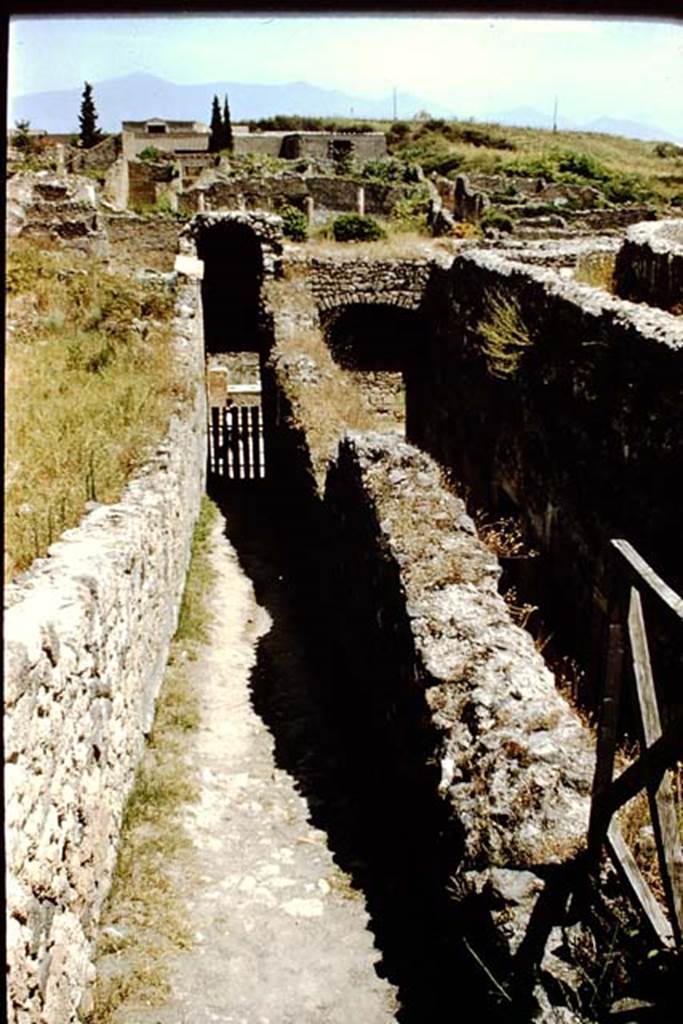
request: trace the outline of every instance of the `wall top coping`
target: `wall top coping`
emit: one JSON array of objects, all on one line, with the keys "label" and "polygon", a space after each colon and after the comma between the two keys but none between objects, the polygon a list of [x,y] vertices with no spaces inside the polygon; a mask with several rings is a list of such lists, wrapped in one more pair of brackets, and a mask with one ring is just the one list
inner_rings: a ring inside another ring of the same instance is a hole
[{"label": "wall top coping", "polygon": [[683,218],[635,224],[628,228],[626,234],[627,242],[647,246],[657,253],[670,253],[679,256],[683,256]]},{"label": "wall top coping", "polygon": [[617,324],[635,329],[644,339],[662,344],[673,350],[683,350],[683,321],[669,313],[643,303],[635,303],[612,295],[602,289],[561,277],[556,270],[521,263],[491,251],[473,250],[460,255],[453,261],[453,270],[464,261],[509,278],[525,278],[542,286],[546,292],[580,307],[585,314],[596,317],[607,317]]}]

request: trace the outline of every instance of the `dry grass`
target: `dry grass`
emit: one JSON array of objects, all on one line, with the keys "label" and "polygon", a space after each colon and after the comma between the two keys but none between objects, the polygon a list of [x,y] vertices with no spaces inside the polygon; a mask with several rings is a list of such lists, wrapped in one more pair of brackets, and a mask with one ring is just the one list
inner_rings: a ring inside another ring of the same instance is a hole
[{"label": "dry grass", "polygon": [[169,993],[168,965],[171,955],[192,945],[192,938],[177,878],[190,876],[189,854],[192,841],[179,824],[179,814],[184,804],[197,798],[193,768],[188,762],[188,737],[199,725],[199,703],[184,666],[198,643],[205,639],[209,616],[204,597],[214,575],[209,561],[207,540],[217,508],[205,497],[193,539],[192,558],[186,583],[178,629],[173,640],[169,665],[157,703],[155,722],[125,810],[116,869],[110,893],[102,915],[97,946],[98,976],[94,991],[94,1004],[84,1024],[116,1024],[117,1012],[124,1003],[149,1006],[159,1005]]},{"label": "dry grass", "polygon": [[174,298],[172,291],[106,272],[97,262],[67,251],[15,241],[8,251],[7,312],[5,495],[5,582],[28,567],[65,529],[78,524],[87,501],[117,501],[128,479],[166,430],[170,412],[184,390],[177,377],[170,327]]},{"label": "dry grass", "polygon": [[614,293],[614,276],[616,257],[615,253],[601,252],[581,254],[578,258],[574,273],[574,277],[577,282],[601,288],[611,293]]},{"label": "dry grass", "polygon": [[[624,840],[630,848],[645,880],[655,896],[662,905],[666,905],[648,799],[646,790],[642,790],[618,812],[617,816]],[[673,767],[671,773],[679,832],[683,837],[683,764],[679,763]],[[622,770],[634,759],[632,751],[629,758],[622,754],[619,759],[619,766]]]},{"label": "dry grass", "polygon": [[[358,380],[354,374],[339,367],[333,360],[318,323],[315,305],[302,277],[295,271],[289,279],[268,282],[264,290],[265,300],[278,315],[276,334],[276,352],[281,361],[283,356],[290,368],[286,386],[296,419],[305,431],[317,484],[323,487],[328,460],[334,456],[340,439],[345,429],[370,430],[378,428],[378,419],[360,399]],[[309,381],[296,371],[296,359],[304,356]]]},{"label": "dry grass", "polygon": [[346,256],[350,259],[356,259],[362,257],[377,259],[416,258],[428,257],[445,248],[443,240],[435,240],[416,232],[408,231],[390,234],[386,239],[364,242],[347,242],[339,243],[325,237],[317,237],[302,245],[302,251],[313,256],[333,256],[337,259]]}]

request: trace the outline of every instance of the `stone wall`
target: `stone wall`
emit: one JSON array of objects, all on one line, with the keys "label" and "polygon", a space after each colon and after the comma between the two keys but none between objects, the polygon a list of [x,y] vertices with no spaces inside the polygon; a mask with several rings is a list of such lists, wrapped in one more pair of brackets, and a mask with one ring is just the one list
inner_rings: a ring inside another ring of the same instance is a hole
[{"label": "stone wall", "polygon": [[9,237],[46,238],[97,256],[107,256],[107,239],[97,207],[95,183],[88,178],[55,174],[47,171],[17,173],[7,183],[7,233]]},{"label": "stone wall", "polygon": [[177,619],[190,552],[190,541],[204,483],[206,452],[205,398],[198,286],[194,282],[180,287],[175,324],[179,359],[194,395],[174,412],[167,435],[143,470],[129,483],[119,503],[92,507],[78,527],[67,531],[33,567],[5,591],[5,760],[8,945],[8,1019],[13,1024],[71,1024],[88,1008],[88,987],[93,978],[92,948],[98,917],[111,880],[123,810],[153,713]]},{"label": "stone wall", "polygon": [[376,259],[350,256],[346,258],[329,258],[311,257],[308,262],[310,288],[321,311],[355,303],[369,303],[393,305],[416,311],[421,305],[434,268],[432,261],[427,258]]},{"label": "stone wall", "polygon": [[112,134],[90,149],[83,149],[75,147],[69,147],[66,155],[68,170],[73,173],[78,173],[84,170],[107,170],[122,152],[121,134]]},{"label": "stone wall", "polygon": [[179,227],[178,221],[170,214],[159,214],[141,215],[131,212],[105,213],[102,218],[105,225],[109,242],[109,264],[112,269],[125,272],[134,268],[140,271],[158,271],[168,273],[173,272],[177,246]]},{"label": "stone wall", "polygon": [[[538,586],[549,607],[557,608],[576,649],[595,670],[601,665],[607,607],[615,580],[609,553],[609,538],[625,536],[676,590],[683,586],[683,555],[674,540],[679,533],[680,507],[670,482],[681,475],[683,420],[680,398],[683,374],[683,325],[667,313],[621,301],[600,290],[566,280],[554,272],[515,263],[490,252],[476,251],[457,257],[434,290],[433,327],[406,372],[407,437],[451,469],[479,505],[503,515],[515,511],[526,523],[530,544],[541,552],[535,563]],[[498,293],[517,303],[497,318],[487,303]],[[487,342],[484,332],[487,322],[498,338]]]},{"label": "stone wall", "polygon": [[615,271],[616,291],[624,298],[639,302],[645,302],[683,314],[683,219],[637,224],[627,230],[626,238],[617,256]]},{"label": "stone wall", "polygon": [[205,210],[234,209],[257,209],[276,210],[281,204],[288,203],[305,210],[307,199],[313,199],[314,210],[329,212],[357,212],[359,188],[363,189],[365,213],[389,216],[398,200],[405,195],[406,190],[398,186],[387,186],[371,182],[359,183],[356,179],[332,176],[320,176],[284,173],[265,177],[218,177],[209,183],[204,178],[179,196],[179,209],[186,214],[199,211],[201,202]]},{"label": "stone wall", "polygon": [[168,163],[154,163],[138,161],[128,161],[128,197],[127,202],[129,206],[142,205],[148,205],[153,206],[159,198],[164,186],[170,182],[172,170]]},{"label": "stone wall", "polygon": [[[536,968],[528,960],[531,923],[542,903],[550,901],[585,844],[594,753],[589,732],[556,690],[554,679],[527,633],[514,624],[497,588],[500,568],[494,555],[479,541],[462,502],[442,487],[438,465],[418,450],[388,435],[347,435],[328,473],[325,506],[329,539],[329,587],[337,637],[343,639],[345,700],[362,714],[384,761],[393,762],[398,780],[409,775],[432,768],[433,797],[441,796],[453,827],[441,856],[461,927],[499,981],[515,999],[529,1000],[529,1019],[536,1018],[531,993],[537,978],[553,974],[552,955],[565,941],[558,920],[550,920],[535,938]],[[535,996],[547,1010],[547,1000],[539,989]]]},{"label": "stone wall", "polygon": [[104,200],[112,205],[116,210],[125,210],[128,204],[129,184],[128,160],[120,155],[107,169],[102,189],[102,196]]}]

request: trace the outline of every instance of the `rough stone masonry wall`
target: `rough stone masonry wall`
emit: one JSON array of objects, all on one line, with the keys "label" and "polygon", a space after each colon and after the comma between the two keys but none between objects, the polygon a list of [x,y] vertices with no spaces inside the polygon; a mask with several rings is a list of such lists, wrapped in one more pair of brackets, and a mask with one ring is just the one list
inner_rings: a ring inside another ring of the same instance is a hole
[{"label": "rough stone masonry wall", "polygon": [[[555,971],[554,955],[566,942],[557,920],[550,922],[538,949],[539,975],[527,960],[531,919],[540,900],[550,900],[553,887],[585,844],[594,753],[589,733],[563,698],[528,633],[515,625],[497,587],[501,570],[494,555],[480,542],[462,501],[443,488],[437,464],[422,452],[390,435],[348,433],[328,474],[325,498],[335,630],[343,638],[351,670],[344,673],[347,701],[359,703],[401,768],[415,755],[417,730],[432,740],[419,757],[440,769],[433,782],[462,838],[446,853],[450,885],[465,920],[478,922],[471,941],[509,992]],[[547,1000],[539,989],[535,996],[547,1010]],[[559,968],[565,982],[572,970]]]},{"label": "rough stone masonry wall", "polygon": [[7,236],[14,237],[46,238],[97,256],[107,256],[107,239],[97,207],[95,183],[90,179],[73,175],[63,175],[48,171],[16,173],[7,183]]},{"label": "rough stone masonry wall", "polygon": [[[614,579],[609,557],[609,538],[626,537],[674,588],[683,584],[683,561],[679,547],[680,503],[672,483],[683,468],[683,412],[680,401],[683,372],[683,325],[672,315],[619,300],[596,288],[571,282],[548,270],[520,265],[491,252],[473,252],[457,257],[441,280],[433,315],[434,331],[425,336],[419,359],[412,361],[406,381],[407,437],[453,470],[478,504],[506,513],[515,507],[530,528],[532,544],[539,549],[539,582],[548,598],[563,609],[565,623],[574,622],[574,638],[587,663],[600,664],[607,599]],[[504,380],[492,376],[487,360],[481,325],[492,316],[486,305],[497,294],[516,300],[526,338],[516,371]]]},{"label": "rough stone masonry wall", "polygon": [[637,224],[627,230],[625,241],[617,255],[615,270],[616,291],[621,297],[638,302],[645,302],[683,314],[683,219]]},{"label": "rough stone masonry wall", "polygon": [[325,258],[313,257],[308,261],[310,287],[320,311],[357,303],[385,304],[416,311],[422,303],[425,291],[433,270],[433,261],[427,258],[407,258],[382,260],[367,258]]},{"label": "rough stone masonry wall", "polygon": [[8,1020],[13,1024],[70,1024],[87,1006],[87,991],[94,974],[90,950],[101,907],[110,885],[124,805],[153,715],[178,614],[190,552],[190,542],[204,484],[206,448],[200,300],[196,282],[180,287],[175,324],[178,354],[194,396],[174,413],[165,439],[116,504],[97,506],[5,593],[5,756],[8,943]]}]

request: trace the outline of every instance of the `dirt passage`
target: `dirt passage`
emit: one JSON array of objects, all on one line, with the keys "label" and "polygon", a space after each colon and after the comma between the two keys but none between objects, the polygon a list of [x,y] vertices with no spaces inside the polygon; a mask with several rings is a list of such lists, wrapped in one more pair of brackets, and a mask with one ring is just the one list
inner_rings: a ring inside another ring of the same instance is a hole
[{"label": "dirt passage", "polygon": [[[213,563],[219,575],[210,598],[214,619],[209,639],[192,671],[201,696],[201,721],[191,756],[199,771],[200,800],[183,811],[183,823],[194,842],[192,873],[197,875],[187,907],[195,940],[193,948],[179,955],[169,971],[173,994],[165,1006],[135,1013],[135,1024],[327,1024],[386,1024],[394,1019],[396,1004],[393,987],[379,977],[372,966],[378,959],[363,899],[336,865],[326,845],[326,834],[310,824],[308,806],[289,773],[276,765],[273,737],[254,707],[253,678],[259,644],[272,631],[272,617],[257,604],[252,585],[223,531],[225,523],[220,519],[212,537]],[[288,672],[303,671],[293,643],[278,669],[279,683],[286,692]]]}]

